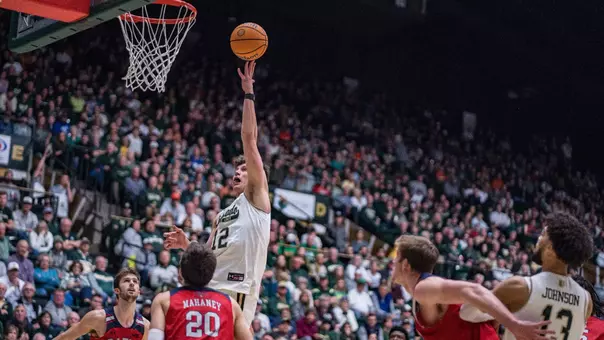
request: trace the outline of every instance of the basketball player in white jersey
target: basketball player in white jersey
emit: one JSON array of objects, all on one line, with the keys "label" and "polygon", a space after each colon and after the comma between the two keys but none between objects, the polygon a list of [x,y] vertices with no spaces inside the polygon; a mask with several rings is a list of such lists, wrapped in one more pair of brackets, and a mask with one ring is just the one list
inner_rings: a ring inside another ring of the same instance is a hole
[{"label": "basketball player in white jersey", "polygon": [[[244,155],[238,159],[236,173],[233,179],[235,192],[238,196],[232,204],[218,214],[213,224],[213,229],[208,242],[217,258],[217,266],[212,280],[208,286],[221,291],[233,297],[239,304],[247,321],[251,326],[259,296],[259,290],[266,263],[270,235],[271,207],[268,188],[268,169],[264,166],[257,146],[258,132],[254,103],[253,76],[256,62],[252,61],[245,64],[244,72],[238,69],[244,94],[243,113],[241,133]],[[181,229],[164,234],[166,239],[164,244],[167,249],[186,248],[189,242]]]},{"label": "basketball player in white jersey", "polygon": [[[593,249],[593,241],[587,228],[571,215],[564,213],[553,213],[546,217],[543,224],[544,228],[536,246],[533,261],[542,266],[542,272],[530,277],[515,276],[505,280],[496,286],[493,292],[519,319],[530,321],[551,320],[547,328],[556,332],[553,338],[560,340],[577,340],[581,338],[587,320],[592,312],[592,302],[590,294],[578,284],[568,275],[569,267],[576,268],[592,257]],[[468,305],[464,305],[460,313],[461,317],[468,321],[479,322],[487,320],[491,317]],[[503,340],[515,340],[514,336],[506,330]]]}]

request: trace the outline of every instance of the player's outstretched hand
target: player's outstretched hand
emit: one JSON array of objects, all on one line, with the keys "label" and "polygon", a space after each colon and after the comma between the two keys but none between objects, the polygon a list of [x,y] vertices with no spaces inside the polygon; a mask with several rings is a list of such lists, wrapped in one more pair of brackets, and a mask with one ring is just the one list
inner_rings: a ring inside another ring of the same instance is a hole
[{"label": "player's outstretched hand", "polygon": [[256,62],[254,61],[249,61],[245,63],[244,72],[242,72],[239,68],[237,69],[239,77],[241,78],[241,83],[243,92],[247,94],[254,93],[253,86],[255,80],[253,79]]},{"label": "player's outstretched hand", "polygon": [[186,235],[182,229],[177,227],[174,227],[171,232],[164,233],[164,245],[165,249],[186,249],[190,243]]},{"label": "player's outstretched hand", "polygon": [[517,340],[544,340],[557,339],[552,336],[556,332],[553,330],[548,330],[547,327],[552,321],[532,322],[519,320],[513,327],[508,327],[510,332],[514,334]]}]

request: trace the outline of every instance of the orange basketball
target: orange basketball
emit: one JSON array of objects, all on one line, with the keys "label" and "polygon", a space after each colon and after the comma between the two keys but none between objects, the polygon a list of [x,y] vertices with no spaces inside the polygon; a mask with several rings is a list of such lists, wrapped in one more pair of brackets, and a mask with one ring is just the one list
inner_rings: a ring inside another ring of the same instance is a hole
[{"label": "orange basketball", "polygon": [[231,35],[230,40],[231,48],[235,55],[241,59],[248,61],[251,60],[255,60],[263,56],[268,47],[268,38],[266,32],[260,25],[253,23],[243,23],[235,28]]}]

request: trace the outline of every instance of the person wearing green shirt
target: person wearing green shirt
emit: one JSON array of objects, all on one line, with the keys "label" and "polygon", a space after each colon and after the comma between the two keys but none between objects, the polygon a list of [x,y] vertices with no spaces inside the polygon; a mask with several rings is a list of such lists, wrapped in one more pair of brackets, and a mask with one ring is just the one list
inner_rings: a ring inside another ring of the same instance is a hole
[{"label": "person wearing green shirt", "polygon": [[143,204],[145,206],[151,206],[157,209],[161,206],[164,196],[163,192],[158,188],[158,178],[155,176],[150,176],[148,180],[148,186],[146,190],[144,195],[142,195],[144,201]]},{"label": "person wearing green shirt", "polygon": [[112,175],[112,180],[120,183],[120,186],[131,174],[131,169],[127,162],[127,158],[125,156],[121,156],[118,163],[117,167],[113,168],[111,173]]},{"label": "person wearing green shirt", "polygon": [[335,291],[334,289],[330,287],[329,282],[327,275],[321,275],[318,287],[313,288],[311,292],[312,292],[313,299],[316,300],[322,295],[327,295],[331,297],[335,296]]},{"label": "person wearing green shirt", "polygon": [[292,303],[288,290],[287,286],[287,282],[281,280],[278,285],[277,293],[269,298],[268,304],[267,313],[270,317],[276,317],[280,316],[280,311],[284,308],[288,308]]},{"label": "person wearing green shirt", "polygon": [[113,286],[114,276],[106,272],[107,266],[107,259],[102,256],[97,256],[95,260],[95,269],[93,275],[96,280],[98,285],[101,289],[103,294],[108,297],[108,303],[111,303],[112,298],[114,295],[114,288]]},{"label": "person wearing green shirt", "polygon": [[152,220],[147,220],[145,223],[145,229],[140,232],[142,239],[143,243],[149,243],[153,245],[153,252],[158,253],[163,250],[163,237],[160,232],[156,230],[155,222]]}]

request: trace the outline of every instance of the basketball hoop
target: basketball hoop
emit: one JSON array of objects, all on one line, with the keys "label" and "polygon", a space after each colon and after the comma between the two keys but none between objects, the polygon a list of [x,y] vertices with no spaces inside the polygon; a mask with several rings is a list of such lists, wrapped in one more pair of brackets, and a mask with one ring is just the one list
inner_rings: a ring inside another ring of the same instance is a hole
[{"label": "basketball hoop", "polygon": [[[123,78],[128,88],[164,92],[168,74],[186,36],[196,20],[197,10],[193,5],[181,0],[157,0],[155,3],[142,7],[138,16],[128,12],[119,16],[121,28],[126,42],[126,47],[129,53],[129,60],[130,64],[127,73]],[[174,14],[174,18],[166,18],[167,13]],[[152,9],[152,16],[148,13]]]}]

